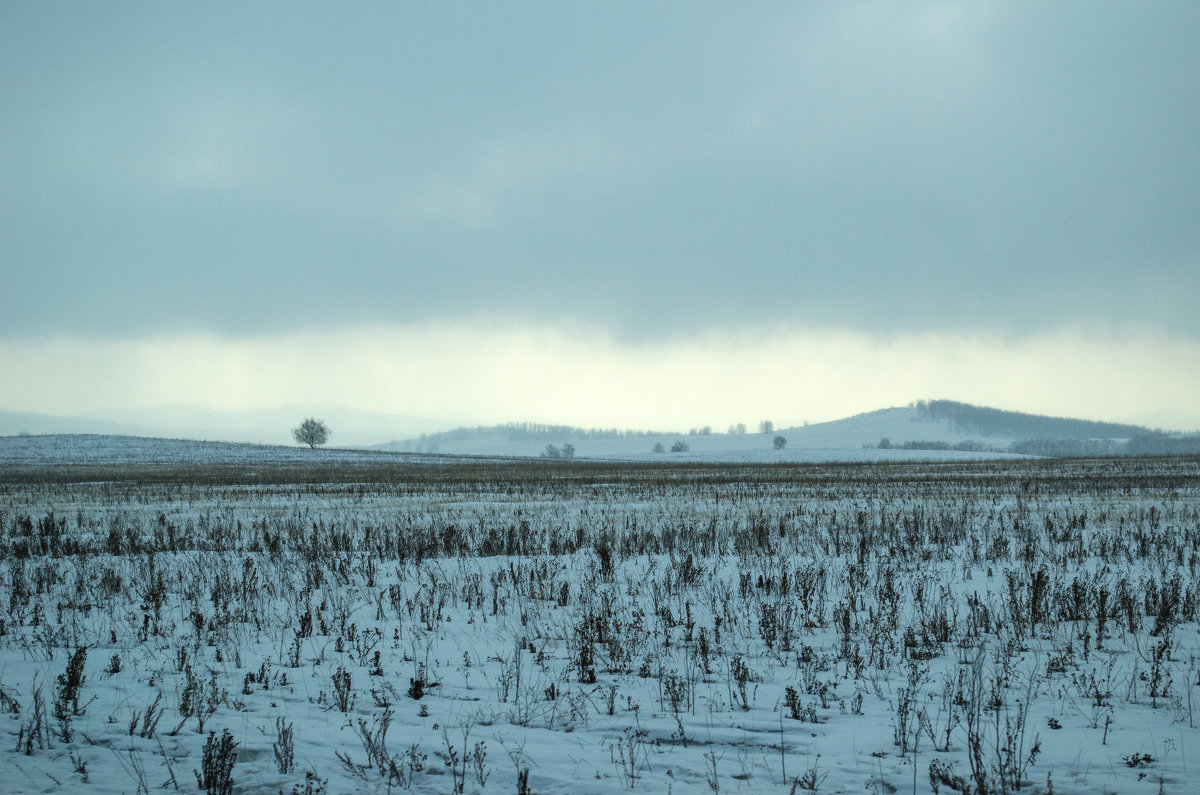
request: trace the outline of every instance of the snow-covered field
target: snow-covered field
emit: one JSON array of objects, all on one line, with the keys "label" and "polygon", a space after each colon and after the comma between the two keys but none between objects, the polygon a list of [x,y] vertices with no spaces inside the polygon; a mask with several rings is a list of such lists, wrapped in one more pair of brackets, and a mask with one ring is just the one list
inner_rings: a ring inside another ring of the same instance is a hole
[{"label": "snow-covered field", "polygon": [[1189,460],[1024,461],[764,467],[497,464],[463,470],[412,463],[370,477],[377,454],[319,453],[363,476],[358,483],[321,481],[304,469],[293,482],[207,478],[221,458],[144,463],[131,451],[96,449],[93,459],[121,462],[112,478],[85,482],[0,445],[0,760],[5,792],[93,791],[326,792],[929,792],[933,780],[942,791],[1193,792],[1200,769],[1200,736],[1193,711],[1200,684],[1200,464]]}]

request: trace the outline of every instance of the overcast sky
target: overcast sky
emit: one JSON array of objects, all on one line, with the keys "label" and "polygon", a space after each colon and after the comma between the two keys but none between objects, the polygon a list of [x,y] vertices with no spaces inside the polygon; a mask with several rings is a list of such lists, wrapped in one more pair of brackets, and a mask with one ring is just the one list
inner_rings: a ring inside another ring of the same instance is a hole
[{"label": "overcast sky", "polygon": [[[0,365],[0,409],[78,411],[190,402],[228,409],[323,401],[481,422],[520,420],[659,427],[750,421],[769,410],[782,422],[829,418],[925,397],[966,399],[1006,408],[1115,419],[1152,411],[1200,412],[1200,4],[1195,2],[797,3],[90,3],[8,2],[0,5]],[[309,366],[305,350],[331,351],[326,365]]]}]

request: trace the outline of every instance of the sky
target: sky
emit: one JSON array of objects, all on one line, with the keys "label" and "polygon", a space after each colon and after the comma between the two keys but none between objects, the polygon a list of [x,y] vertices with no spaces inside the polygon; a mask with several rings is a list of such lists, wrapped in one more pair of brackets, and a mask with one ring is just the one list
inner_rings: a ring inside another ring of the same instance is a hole
[{"label": "sky", "polygon": [[0,409],[64,414],[185,404],[229,410],[312,404],[445,418],[465,424],[528,421],[631,428],[831,419],[922,398],[951,398],[1016,410],[1114,420],[1200,411],[1200,4],[1188,2],[612,3],[70,3],[10,0],[0,5],[0,319]]}]

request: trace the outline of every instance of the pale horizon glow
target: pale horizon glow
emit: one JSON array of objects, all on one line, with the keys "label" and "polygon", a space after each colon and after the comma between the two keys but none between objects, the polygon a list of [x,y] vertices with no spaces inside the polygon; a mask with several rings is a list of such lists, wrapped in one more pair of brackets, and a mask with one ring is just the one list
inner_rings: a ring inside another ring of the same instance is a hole
[{"label": "pale horizon glow", "polygon": [[264,409],[287,405],[330,406],[445,420],[464,425],[527,421],[579,426],[674,431],[706,425],[722,432],[728,424],[770,418],[780,427],[830,420],[926,398],[958,400],[1010,410],[1111,421],[1156,411],[1186,413],[1200,403],[1200,343],[1143,333],[1117,339],[1069,330],[1014,339],[985,334],[906,334],[891,337],[825,329],[749,330],[735,334],[710,333],[653,342],[620,341],[601,331],[514,323],[504,325],[460,323],[361,327],[228,338],[209,334],[186,334],[158,339],[90,340],[67,336],[43,340],[0,340],[0,357],[9,372],[40,372],[38,379],[10,378],[0,384],[0,405],[9,410],[62,415],[171,406],[195,406],[221,410]]}]

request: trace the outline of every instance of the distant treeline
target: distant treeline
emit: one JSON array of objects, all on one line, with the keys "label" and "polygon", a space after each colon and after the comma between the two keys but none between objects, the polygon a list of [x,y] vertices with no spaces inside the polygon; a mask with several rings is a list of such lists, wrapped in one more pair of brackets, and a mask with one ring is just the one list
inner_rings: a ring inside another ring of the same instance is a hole
[{"label": "distant treeline", "polygon": [[578,440],[613,440],[674,435],[666,432],[594,428],[586,429],[569,426],[533,423],[509,423],[501,425],[463,428],[432,434],[422,434],[420,442],[437,444],[466,441],[486,436],[498,435],[511,442],[556,442]]},{"label": "distant treeline", "polygon": [[952,451],[983,452],[1011,452],[1008,446],[988,445],[977,441],[967,440],[954,443],[942,441],[911,440],[900,443],[889,443],[889,447],[896,449]]},{"label": "distant treeline", "polygon": [[1008,447],[1011,452],[1052,457],[1135,456],[1200,455],[1200,435],[1178,435],[1158,433],[1152,433],[1128,439],[1034,439],[1015,442]]},{"label": "distant treeline", "polygon": [[1061,440],[1126,439],[1154,435],[1150,429],[1136,425],[1044,416],[977,406],[949,400],[921,400],[914,404],[921,416],[930,420],[947,419],[954,430],[972,435],[1033,440]]},{"label": "distant treeline", "polygon": [[1016,441],[1006,445],[988,445],[973,441],[965,441],[952,444],[944,441],[914,440],[888,444],[894,448],[913,450],[948,450],[1001,453],[1011,453],[1058,458],[1139,456],[1200,455],[1200,435],[1172,435],[1160,433],[1153,433],[1128,439],[1032,439]]},{"label": "distant treeline", "polygon": [[913,404],[923,419],[948,421],[953,430],[978,436],[1015,439],[1012,443],[991,445],[976,441],[950,442],[918,440],[887,442],[890,447],[914,450],[955,450],[979,452],[1002,452],[1051,457],[1147,456],[1200,454],[1200,435],[1170,434],[1136,425],[1044,416],[977,406],[949,400],[921,400]]}]

